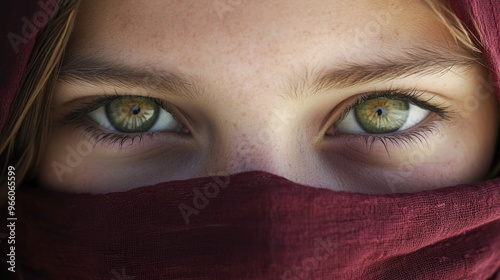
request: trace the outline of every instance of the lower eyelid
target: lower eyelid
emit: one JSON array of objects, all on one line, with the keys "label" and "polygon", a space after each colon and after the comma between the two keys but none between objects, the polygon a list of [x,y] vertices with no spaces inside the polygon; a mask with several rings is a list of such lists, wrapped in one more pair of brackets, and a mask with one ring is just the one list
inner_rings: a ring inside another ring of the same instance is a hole
[{"label": "lower eyelid", "polygon": [[150,139],[158,137],[168,141],[175,139],[183,141],[188,141],[191,136],[190,132],[183,132],[185,131],[177,132],[168,130],[166,131],[151,131],[132,133],[123,133],[115,129],[107,118],[101,118],[101,122],[97,122],[93,119],[89,117],[89,114],[95,113],[96,114],[105,114],[104,110],[105,106],[102,106],[91,112],[86,113],[65,123],[65,125],[69,125],[80,132],[84,138],[91,140],[96,144],[100,141],[106,141],[105,145],[112,143],[120,142],[120,146],[122,146],[122,142],[133,140],[138,143],[144,139]]},{"label": "lower eyelid", "polygon": [[164,133],[157,133],[150,132],[134,134],[121,134],[118,132],[112,132],[106,131],[93,121],[88,119],[89,120],[80,120],[76,123],[75,130],[79,135],[80,138],[90,141],[94,145],[100,145],[106,150],[113,149],[117,145],[120,149],[126,147],[135,146],[135,145],[144,141],[149,142]]},{"label": "lower eyelid", "polygon": [[417,143],[425,143],[432,134],[440,133],[440,132],[444,127],[442,126],[452,120],[447,116],[442,116],[433,112],[429,112],[425,118],[413,126],[404,130],[397,131],[389,134],[370,134],[365,132],[361,133],[335,133],[335,126],[332,126],[325,134],[326,141],[331,144],[342,142],[347,139],[349,144],[357,145],[361,143],[367,145],[371,148],[376,144],[383,144],[384,149],[388,152],[392,148],[401,148],[402,146],[406,146]]},{"label": "lower eyelid", "polygon": [[[387,90],[389,91],[371,92],[373,93],[362,94],[352,97],[355,101],[347,102],[351,105],[344,106],[342,114],[338,113],[335,115],[340,115],[337,119],[335,123],[327,127],[325,134],[330,136],[340,134],[336,131],[339,130],[350,131],[345,134],[357,134],[368,135],[369,133],[365,131],[355,119],[354,114],[354,109],[365,100],[383,98],[397,100],[404,100],[408,102],[413,113],[402,127],[397,131],[404,131],[418,125],[428,118],[430,114],[437,115],[445,120],[449,119],[449,115],[453,113],[448,106],[432,104],[429,101],[437,95],[424,98],[421,96],[424,94],[414,90],[410,91]],[[426,116],[420,118],[415,116],[419,114]],[[333,116],[329,118],[333,119]],[[343,102],[344,104],[347,100]]]},{"label": "lower eyelid", "polygon": [[439,133],[441,126],[435,122],[431,122],[411,131],[407,131],[400,133],[388,135],[372,135],[368,134],[354,135],[340,135],[335,139],[329,139],[330,143],[336,147],[338,144],[338,148],[345,149],[346,145],[351,147],[354,150],[362,153],[366,153],[365,149],[359,149],[364,146],[369,151],[370,155],[379,153],[391,156],[391,153],[398,151],[403,151],[406,149],[414,149],[418,145],[427,145],[433,142]]},{"label": "lower eyelid", "polygon": [[[97,130],[100,130],[101,138],[122,137],[126,136],[121,134],[117,132],[112,126],[110,122],[105,117],[102,122],[98,124],[94,121],[89,119],[85,116],[82,116],[87,124],[87,129],[89,126],[93,126],[94,134],[96,134]],[[375,138],[387,137],[388,141],[396,141],[397,134],[402,132],[397,132],[390,135],[377,135]],[[98,110],[104,110],[105,106],[102,106],[97,109],[93,111],[87,114],[97,113]],[[141,135],[148,135],[153,134],[150,132],[146,132]],[[129,135],[132,137],[140,137],[138,134],[136,135]],[[355,135],[348,134],[347,137],[355,137]],[[421,124],[416,123],[415,127],[420,127]],[[368,135],[363,133],[362,137],[366,137]],[[404,137],[410,137],[405,133]],[[426,116],[423,121],[429,117],[430,116]],[[354,111],[352,110],[348,113],[350,114]],[[101,125],[103,129],[97,127]],[[157,133],[163,133],[161,132],[154,132]],[[107,137],[101,137],[105,135]],[[94,124],[89,124],[92,122]],[[408,129],[407,127],[403,129]],[[82,126],[83,124],[79,125]],[[413,128],[408,128],[411,129]]]}]

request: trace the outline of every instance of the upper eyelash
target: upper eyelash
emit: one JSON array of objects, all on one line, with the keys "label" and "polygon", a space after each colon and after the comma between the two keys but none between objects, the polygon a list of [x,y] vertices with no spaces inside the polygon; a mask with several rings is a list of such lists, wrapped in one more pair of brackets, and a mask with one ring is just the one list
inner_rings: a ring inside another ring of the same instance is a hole
[{"label": "upper eyelash", "polygon": [[342,113],[336,123],[340,122],[346,117],[350,110],[351,110],[365,101],[372,99],[381,98],[385,98],[395,100],[407,100],[413,104],[422,108],[430,111],[438,115],[444,120],[449,120],[449,115],[451,112],[448,107],[441,105],[434,105],[429,102],[434,96],[431,97],[424,100],[420,97],[424,94],[415,90],[408,91],[398,90],[387,90],[385,91],[381,91],[365,93],[358,96],[355,101],[344,108]]},{"label": "upper eyelash", "polygon": [[[82,136],[93,141],[95,146],[100,143],[112,146],[118,142],[120,149],[126,142],[131,141],[130,146],[135,142],[141,142],[143,137],[147,136],[151,137],[155,135],[155,132],[149,132],[133,134],[121,134],[113,132],[107,132],[98,127],[94,124],[87,121],[79,120],[85,115],[101,107],[106,105],[113,100],[117,98],[132,97],[135,95],[120,95],[116,93],[115,95],[110,95],[104,94],[101,96],[95,98],[88,102],[84,102],[63,117],[63,123],[74,123],[78,121],[75,128],[82,127]],[[165,102],[163,100],[147,96],[145,97],[150,99],[157,103],[160,107],[170,113],[171,113],[170,106]]]},{"label": "upper eyelash", "polygon": [[[351,110],[365,101],[378,98],[385,98],[395,100],[407,100],[413,104],[436,114],[444,121],[450,121],[450,114],[453,113],[447,106],[439,105],[434,105],[429,102],[434,96],[426,99],[420,97],[424,94],[415,90],[410,91],[392,90],[385,91],[373,92],[362,94],[355,99],[355,101],[348,105],[343,111],[341,115],[335,124],[341,122]],[[390,157],[388,142],[396,146],[405,146],[416,141],[427,144],[426,133],[435,133],[437,130],[435,123],[430,123],[423,126],[420,126],[418,130],[408,131],[404,131],[396,133],[386,134],[371,134],[351,135],[351,137],[363,137],[367,146],[371,150],[375,142],[380,141],[385,149],[389,157]]]},{"label": "upper eyelash", "polygon": [[[439,105],[433,105],[428,102],[434,97],[428,98],[424,100],[421,98],[422,93],[415,91],[388,90],[384,91],[372,92],[359,95],[355,100],[345,108],[336,123],[342,121],[352,109],[367,100],[378,98],[397,99],[407,100],[415,105],[435,113],[444,120],[449,120],[450,108]],[[77,108],[73,109],[68,115],[64,117],[64,123],[72,122],[98,108],[105,105],[113,100],[117,98],[127,97],[129,95],[107,95],[105,94],[81,105]],[[132,140],[133,143],[136,138],[140,142],[144,134],[124,135],[113,133],[107,133],[92,125],[87,124],[87,127],[83,130],[86,135],[95,140],[95,143],[108,140],[113,144],[119,142],[121,147],[128,140]],[[370,149],[376,141],[381,141],[387,151],[387,141],[397,145],[401,143],[407,144],[414,139],[414,133],[410,132],[400,132],[402,133],[387,135],[364,135],[366,144],[370,144]],[[171,112],[167,103],[160,99],[154,98],[146,96],[155,102],[162,108]],[[417,139],[421,142],[426,141],[422,133],[417,131]],[[423,133],[432,132],[435,127],[429,125]],[[148,135],[154,135],[154,133],[148,133]]]},{"label": "upper eyelash", "polygon": [[[76,108],[71,110],[63,119],[64,122],[67,123],[71,122],[97,109],[102,106],[104,106],[115,99],[119,98],[128,97],[135,97],[132,95],[118,95],[120,94],[111,95],[103,94],[103,95],[95,98],[88,102],[84,102]],[[147,96],[144,97],[150,99],[159,105],[163,109],[170,113],[171,113],[170,106],[164,101],[160,99]]]}]

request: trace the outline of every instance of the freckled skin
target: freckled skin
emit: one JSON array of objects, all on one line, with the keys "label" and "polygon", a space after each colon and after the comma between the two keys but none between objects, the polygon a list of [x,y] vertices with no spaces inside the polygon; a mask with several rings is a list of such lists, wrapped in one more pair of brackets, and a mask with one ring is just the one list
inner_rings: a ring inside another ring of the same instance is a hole
[{"label": "freckled skin", "polygon": [[[73,126],[54,126],[39,172],[39,179],[48,187],[77,192],[111,192],[171,180],[185,179],[223,172],[233,173],[254,170],[271,172],[303,184],[340,190],[374,193],[410,192],[481,180],[488,170],[496,142],[497,104],[493,91],[487,99],[479,100],[479,107],[463,116],[465,98],[472,95],[486,73],[479,64],[460,74],[449,72],[437,76],[409,77],[333,90],[329,95],[285,101],[282,97],[287,90],[288,77],[300,76],[305,68],[340,66],[351,60],[365,62],[377,56],[398,54],[405,49],[421,45],[449,46],[452,39],[433,13],[418,1],[355,0],[351,1],[238,1],[221,9],[215,3],[220,1],[172,1],[154,0],[143,2],[128,0],[87,0],[82,3],[68,50],[68,54],[96,55],[137,67],[146,66],[198,77],[205,93],[194,100],[164,95],[139,89],[129,90],[110,85],[82,86],[60,83],[55,92],[54,108],[62,108],[64,104],[80,97],[97,96],[106,93],[134,94],[163,98],[180,109],[193,123],[192,137],[187,140],[173,140],[166,135],[145,139],[139,143],[121,149],[115,145],[96,145],[91,154],[82,158],[81,162],[59,178],[51,164],[55,162],[65,163],[69,154],[64,147],[76,147],[83,139]],[[451,121],[435,124],[446,139],[438,142],[436,134],[428,133],[427,144],[419,143],[390,147],[390,154],[379,142],[371,149],[362,143],[339,138],[326,141],[320,132],[322,123],[332,109],[351,97],[364,92],[390,88],[395,86],[432,92],[455,113],[450,116]],[[480,91],[489,93],[484,86]]]}]

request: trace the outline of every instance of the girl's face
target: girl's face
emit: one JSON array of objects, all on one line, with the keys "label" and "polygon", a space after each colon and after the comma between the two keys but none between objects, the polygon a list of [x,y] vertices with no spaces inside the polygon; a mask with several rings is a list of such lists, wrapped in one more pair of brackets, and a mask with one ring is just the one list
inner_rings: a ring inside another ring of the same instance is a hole
[{"label": "girl's face", "polygon": [[196,1],[152,0],[146,2],[127,0],[84,0],[81,5],[60,80],[54,93],[54,122],[39,174],[41,182],[50,187],[73,192],[111,192],[168,181],[254,170],[267,171],[304,184],[333,189],[370,193],[410,192],[481,180],[488,171],[496,145],[497,103],[484,69],[466,58],[467,52],[456,45],[449,31],[423,1],[382,0],[326,1],[242,1],[234,0]]}]

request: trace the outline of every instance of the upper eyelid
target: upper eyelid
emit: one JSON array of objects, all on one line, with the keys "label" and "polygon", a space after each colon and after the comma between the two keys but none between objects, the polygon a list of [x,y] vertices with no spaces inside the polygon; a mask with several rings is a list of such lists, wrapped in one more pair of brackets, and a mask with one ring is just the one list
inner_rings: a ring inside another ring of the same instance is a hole
[{"label": "upper eyelid", "polygon": [[364,101],[377,98],[402,99],[408,100],[415,105],[428,110],[439,115],[442,119],[447,120],[449,119],[449,114],[453,112],[447,106],[429,103],[436,95],[433,95],[428,98],[422,98],[424,92],[414,89],[408,90],[390,89],[390,90],[367,92],[355,95],[347,99],[355,99],[352,101],[347,103],[342,110],[340,114],[330,114],[323,122],[321,131],[323,135],[328,128],[343,120],[351,110]]},{"label": "upper eyelid", "polygon": [[171,106],[166,102],[160,99],[148,96],[132,95],[121,95],[116,93],[116,95],[111,95],[105,94],[95,97],[88,102],[81,103],[69,113],[65,116],[63,122],[65,123],[69,123],[76,119],[85,115],[90,112],[99,108],[100,107],[104,106],[113,100],[117,98],[130,97],[144,97],[152,100],[158,104],[160,108],[165,110],[170,113],[172,113]]},{"label": "upper eyelid", "polygon": [[[450,119],[448,115],[453,112],[448,107],[428,104],[434,95],[428,98],[420,98],[423,94],[422,92],[414,89],[410,90],[403,90],[391,89],[393,90],[376,91],[363,93],[352,96],[347,99],[353,99],[355,100],[346,104],[339,118],[337,114],[336,121],[331,120],[334,116],[331,113],[326,117],[320,126],[320,135],[324,134],[329,127],[341,121],[348,113],[351,109],[365,100],[381,97],[396,99],[410,99],[410,101],[416,105],[424,108],[438,114],[442,119],[446,120]],[[129,94],[123,95],[116,93],[113,95],[102,94],[104,95],[94,98],[89,104],[83,106],[64,117],[64,123],[70,123],[74,120],[99,107],[116,98],[131,96],[140,96],[142,95],[135,95]],[[148,96],[142,96],[153,100],[163,109],[172,114],[175,119],[185,124],[186,118],[178,118],[178,114],[171,109],[173,105],[164,101],[164,100]],[[192,127],[187,119],[188,128]]]},{"label": "upper eyelid", "polygon": [[388,91],[380,91],[362,94],[360,97],[356,98],[355,102],[349,105],[345,110],[349,110],[360,104],[364,101],[377,98],[400,99],[405,99],[409,101],[415,105],[420,107],[434,112],[443,116],[446,111],[447,107],[443,108],[445,106],[439,105],[433,105],[429,102],[436,96],[434,95],[428,98],[420,98],[425,94],[417,90],[390,90]]}]

